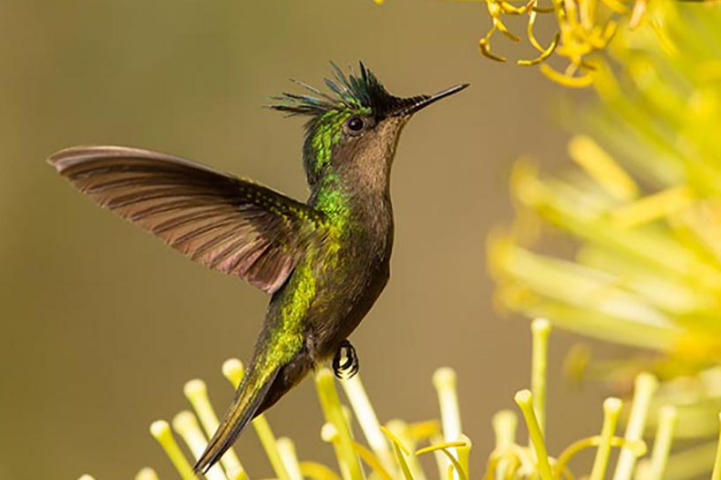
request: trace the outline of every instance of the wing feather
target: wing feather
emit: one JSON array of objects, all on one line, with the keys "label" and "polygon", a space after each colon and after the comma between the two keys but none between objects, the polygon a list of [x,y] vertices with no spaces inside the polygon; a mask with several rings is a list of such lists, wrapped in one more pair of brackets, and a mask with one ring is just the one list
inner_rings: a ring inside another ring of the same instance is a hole
[{"label": "wing feather", "polygon": [[217,172],[205,166],[177,157],[141,149],[102,146],[98,147],[75,147],[58,152],[49,158],[49,163],[81,191],[89,195],[102,206],[114,211],[194,260],[213,269],[244,278],[270,294],[282,286],[303,254],[309,242],[318,235],[324,220],[323,214],[309,206],[253,182]]}]

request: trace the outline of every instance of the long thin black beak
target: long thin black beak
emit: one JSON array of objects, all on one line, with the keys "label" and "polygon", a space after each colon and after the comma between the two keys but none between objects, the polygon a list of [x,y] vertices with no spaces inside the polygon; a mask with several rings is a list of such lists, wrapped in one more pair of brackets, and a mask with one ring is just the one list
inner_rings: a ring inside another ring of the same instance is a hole
[{"label": "long thin black beak", "polygon": [[394,113],[393,116],[407,116],[413,114],[437,101],[459,92],[468,87],[470,85],[466,83],[467,84],[461,84],[447,89],[431,96],[423,95],[425,96],[414,97],[411,99],[412,103],[404,108]]}]

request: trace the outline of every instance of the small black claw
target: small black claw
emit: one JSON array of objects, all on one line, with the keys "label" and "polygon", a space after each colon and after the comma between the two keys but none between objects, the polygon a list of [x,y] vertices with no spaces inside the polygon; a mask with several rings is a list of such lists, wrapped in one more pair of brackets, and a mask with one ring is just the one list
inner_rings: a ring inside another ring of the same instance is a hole
[{"label": "small black claw", "polygon": [[341,342],[332,363],[334,372],[337,378],[343,379],[352,378],[359,370],[359,361],[355,349],[347,339]]}]

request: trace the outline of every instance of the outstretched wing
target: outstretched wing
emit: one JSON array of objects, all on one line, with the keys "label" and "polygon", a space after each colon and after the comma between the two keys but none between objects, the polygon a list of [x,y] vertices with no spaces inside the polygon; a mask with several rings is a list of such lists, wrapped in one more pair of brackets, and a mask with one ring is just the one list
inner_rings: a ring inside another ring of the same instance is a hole
[{"label": "outstretched wing", "polygon": [[310,207],[263,186],[215,171],[205,166],[173,156],[140,149],[110,146],[73,147],[56,153],[47,160],[80,191],[89,195],[102,206],[114,211],[149,232],[192,259],[213,269],[244,278],[254,285],[271,294],[281,287],[294,268],[322,221],[322,214]]}]

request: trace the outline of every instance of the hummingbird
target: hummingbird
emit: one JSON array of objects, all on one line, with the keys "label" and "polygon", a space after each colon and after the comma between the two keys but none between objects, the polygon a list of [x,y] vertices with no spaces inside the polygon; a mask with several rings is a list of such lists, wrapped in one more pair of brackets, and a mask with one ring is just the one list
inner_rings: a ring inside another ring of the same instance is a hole
[{"label": "hummingbird", "polygon": [[207,166],[167,154],[135,148],[112,146],[81,146],[62,150],[49,157],[48,162],[79,190],[192,259],[212,269],[240,277],[272,296],[248,367],[232,401],[210,441],[194,467],[196,474],[204,474],[217,462],[252,419],[269,408],[317,366],[331,359],[336,375],[356,373],[359,362],[348,337],[370,310],[389,280],[394,227],[390,191],[391,169],[400,135],[408,120],[418,111],[469,86],[463,83],[435,94],[402,98],[390,94],[374,74],[360,61],[358,73],[351,69],[347,74],[333,63],[334,77],[325,80],[326,92],[301,82],[294,82],[309,93],[283,93],[270,108],[295,116],[307,116],[302,156],[310,195],[306,202],[297,201],[256,182],[213,170]]}]

